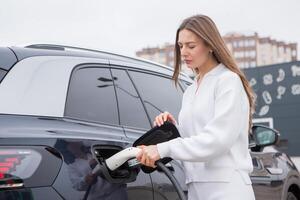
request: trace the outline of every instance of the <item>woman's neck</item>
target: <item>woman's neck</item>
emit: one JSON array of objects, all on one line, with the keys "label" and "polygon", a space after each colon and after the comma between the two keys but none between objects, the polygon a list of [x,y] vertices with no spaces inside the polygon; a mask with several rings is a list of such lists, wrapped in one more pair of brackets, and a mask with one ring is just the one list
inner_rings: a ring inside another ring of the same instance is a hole
[{"label": "woman's neck", "polygon": [[208,72],[219,64],[215,59],[210,59],[200,67],[198,68],[199,74],[200,72],[202,77],[203,76]]},{"label": "woman's neck", "polygon": [[211,70],[219,64],[215,59],[209,59],[208,61],[207,59],[207,63],[206,61],[202,66],[198,68],[198,75],[197,73],[198,80],[202,78],[205,74]]}]

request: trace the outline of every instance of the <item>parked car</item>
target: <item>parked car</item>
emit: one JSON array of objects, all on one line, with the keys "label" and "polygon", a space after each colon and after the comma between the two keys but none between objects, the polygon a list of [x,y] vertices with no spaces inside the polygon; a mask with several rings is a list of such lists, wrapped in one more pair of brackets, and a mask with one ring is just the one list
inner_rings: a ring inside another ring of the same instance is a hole
[{"label": "parked car", "polygon": [[[110,173],[112,178],[117,181],[113,183],[102,176],[93,176],[92,171],[98,162],[131,145],[136,140],[152,127],[152,123],[155,116],[166,110],[177,116],[179,112],[183,92],[193,81],[184,73],[180,74],[179,87],[176,88],[171,79],[173,71],[168,67],[147,61],[106,52],[66,46],[45,44],[23,47],[0,47],[0,199],[31,199],[56,200],[65,199],[115,199],[172,200],[178,198],[176,191],[167,177],[160,171],[147,174],[138,169],[129,169],[126,164],[118,170]],[[274,146],[279,138],[279,133],[275,130],[258,125],[253,127],[249,145],[254,166],[254,170],[251,176],[257,200],[285,200],[300,199],[300,183],[299,174],[294,164],[287,155],[276,150]],[[183,170],[177,161],[173,160],[168,166],[186,192],[185,179]]]}]

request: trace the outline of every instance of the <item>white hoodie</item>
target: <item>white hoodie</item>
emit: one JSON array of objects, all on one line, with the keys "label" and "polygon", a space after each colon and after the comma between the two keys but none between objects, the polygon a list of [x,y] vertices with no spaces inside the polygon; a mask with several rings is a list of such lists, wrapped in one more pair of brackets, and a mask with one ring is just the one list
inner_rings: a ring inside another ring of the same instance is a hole
[{"label": "white hoodie", "polygon": [[186,178],[186,183],[195,182],[229,182],[233,172],[237,170],[243,178],[245,184],[252,184],[248,174],[253,171],[253,166],[248,147],[249,102],[241,81],[238,75],[227,68],[222,64],[220,64],[204,75],[197,91],[197,80],[195,76],[193,84],[188,87],[183,94],[182,105],[178,118],[178,124],[176,124],[182,138],[177,138],[157,145],[159,153],[161,157],[170,157],[176,160],[182,161],[185,170]]}]

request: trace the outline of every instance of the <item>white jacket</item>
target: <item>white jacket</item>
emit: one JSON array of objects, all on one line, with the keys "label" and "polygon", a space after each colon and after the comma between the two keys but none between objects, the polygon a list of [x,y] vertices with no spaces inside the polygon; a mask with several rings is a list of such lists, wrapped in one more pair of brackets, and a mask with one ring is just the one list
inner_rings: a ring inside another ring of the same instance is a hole
[{"label": "white jacket", "polygon": [[237,74],[231,71],[222,64],[220,64],[205,74],[196,93],[197,81],[195,77],[193,84],[189,86],[183,94],[182,105],[178,118],[178,123],[176,125],[182,137],[171,140],[157,145],[159,153],[161,157],[170,157],[176,160],[182,161],[185,170],[186,178],[186,183],[195,182],[229,182],[233,172],[237,170],[241,175],[246,184],[252,184],[248,174],[253,170],[252,162],[248,148],[248,139],[249,105],[248,99],[242,84],[241,80]]}]

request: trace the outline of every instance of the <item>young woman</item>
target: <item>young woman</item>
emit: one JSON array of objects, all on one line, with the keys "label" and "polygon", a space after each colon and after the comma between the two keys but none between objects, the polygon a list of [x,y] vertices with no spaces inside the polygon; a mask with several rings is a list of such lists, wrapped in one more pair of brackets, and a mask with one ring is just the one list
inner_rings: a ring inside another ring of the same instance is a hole
[{"label": "young woman", "polygon": [[160,126],[167,120],[176,125],[182,137],[155,145],[139,147],[143,150],[137,157],[140,162],[147,166],[155,167],[155,161],[164,157],[170,157],[183,163],[188,189],[188,200],[255,200],[249,173],[253,170],[252,162],[248,148],[248,136],[251,127],[252,115],[254,108],[254,94],[244,74],[238,67],[226,46],[215,24],[209,17],[202,15],[197,15],[185,19],[177,30],[175,48],[175,67],[173,79],[177,85],[182,59],[191,70],[196,74],[193,84],[188,87],[183,94],[182,105],[177,122],[172,114],[165,112],[157,116],[154,121],[154,125]]}]

